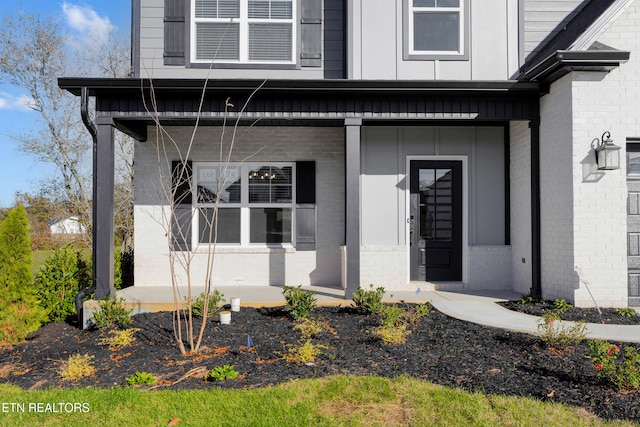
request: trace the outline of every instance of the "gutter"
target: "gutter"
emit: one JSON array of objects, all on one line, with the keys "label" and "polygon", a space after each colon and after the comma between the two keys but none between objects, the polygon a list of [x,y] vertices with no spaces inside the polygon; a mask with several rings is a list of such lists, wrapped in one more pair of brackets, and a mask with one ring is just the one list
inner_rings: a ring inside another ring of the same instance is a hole
[{"label": "gutter", "polygon": [[610,50],[594,50],[580,51],[558,50],[529,70],[525,71],[523,76],[526,81],[534,81],[544,83],[548,85],[554,82],[563,76],[573,71],[608,72],[618,67],[629,60],[630,56],[630,51]]}]

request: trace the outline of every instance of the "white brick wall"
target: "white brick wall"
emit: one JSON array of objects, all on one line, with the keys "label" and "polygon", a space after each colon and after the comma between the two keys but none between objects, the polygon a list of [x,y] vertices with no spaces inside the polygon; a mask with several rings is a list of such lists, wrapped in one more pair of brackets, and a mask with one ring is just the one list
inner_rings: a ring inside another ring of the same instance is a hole
[{"label": "white brick wall", "polygon": [[360,286],[367,287],[371,284],[384,287],[388,290],[394,290],[407,289],[408,267],[408,249],[406,245],[398,246],[392,246],[362,245],[360,251]]},{"label": "white brick wall", "polygon": [[[317,251],[310,251],[220,248],[216,253],[213,275],[214,283],[221,285],[240,284],[254,285],[289,284],[341,285],[340,246],[344,244],[344,137],[342,128],[265,127],[239,128],[231,161],[283,161],[316,160]],[[149,142],[137,143],[135,149],[135,207],[134,211],[135,241],[135,282],[136,286],[170,285],[169,253],[166,232],[168,215],[163,219],[162,212],[168,210],[162,187],[170,184],[169,169],[170,161],[178,158],[177,150],[173,146],[172,140],[184,151],[191,137],[192,127],[169,127],[164,138],[168,161],[162,157],[160,168],[156,146],[158,139],[154,128],[149,128]],[[215,161],[218,155],[221,127],[200,127],[195,135],[193,147],[189,158],[195,161]],[[191,277],[200,285],[204,280],[206,268],[206,253],[197,253],[193,260]],[[187,280],[183,272],[177,275],[183,284]],[[227,129],[227,137],[231,136],[231,129]]]},{"label": "white brick wall", "polygon": [[513,286],[513,290],[525,294],[530,292],[532,272],[531,255],[531,159],[530,151],[531,137],[528,122],[511,122],[510,127],[510,207],[511,249],[512,260],[510,265]]},{"label": "white brick wall", "polygon": [[573,301],[573,288],[578,281],[573,272],[573,174],[571,165],[573,160],[572,107],[571,76],[566,76],[553,84],[549,94],[541,98],[540,113],[541,117],[540,136],[540,194],[541,226],[541,277],[543,298],[562,298]]},{"label": "white brick wall", "polygon": [[513,289],[512,274],[512,248],[509,246],[470,246],[468,254],[469,262],[469,279],[464,289],[477,290],[509,290]]},{"label": "white brick wall", "polygon": [[[640,88],[640,62],[637,55],[640,50],[638,31],[640,27],[640,6],[636,0],[597,41],[617,49],[631,51],[631,60],[609,73],[575,72],[552,85],[550,94],[542,99],[541,111],[542,223],[543,297],[548,298],[565,298],[581,306],[594,305],[584,285],[579,285],[577,276],[573,271],[574,264],[580,266],[591,283],[591,290],[600,306],[623,306],[627,305],[626,244],[626,213],[625,138],[640,136],[639,110]],[[596,170],[594,153],[591,147],[593,139],[600,138],[603,131],[609,131],[617,144],[624,147],[621,151],[622,169],[604,172]]]}]

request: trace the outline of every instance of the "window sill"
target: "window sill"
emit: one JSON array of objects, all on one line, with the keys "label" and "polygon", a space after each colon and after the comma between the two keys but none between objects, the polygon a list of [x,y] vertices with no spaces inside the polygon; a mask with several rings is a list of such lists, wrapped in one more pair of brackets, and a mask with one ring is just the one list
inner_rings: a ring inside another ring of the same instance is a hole
[{"label": "window sill", "polygon": [[[296,248],[290,245],[282,246],[236,246],[218,245],[215,250],[215,253],[222,254],[263,254],[286,253],[296,253]],[[205,246],[199,246],[195,252],[204,254],[208,253],[208,248]]]},{"label": "window sill", "polygon": [[435,54],[423,53],[413,53],[409,54],[405,54],[403,59],[406,61],[425,61],[429,60],[450,61],[468,61],[469,57],[468,53],[443,54],[433,53]]},{"label": "window sill", "polygon": [[228,62],[226,63],[213,61],[213,63],[209,62],[190,62],[186,64],[186,68],[203,69],[210,69],[208,68],[217,69],[273,69],[294,70],[299,68],[298,64],[292,63],[253,63],[245,62],[239,63]]}]

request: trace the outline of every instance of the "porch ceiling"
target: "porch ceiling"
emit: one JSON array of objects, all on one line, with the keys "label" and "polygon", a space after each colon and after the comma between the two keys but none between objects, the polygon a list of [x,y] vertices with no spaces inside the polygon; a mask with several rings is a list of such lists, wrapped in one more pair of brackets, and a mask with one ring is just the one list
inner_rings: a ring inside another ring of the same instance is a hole
[{"label": "porch ceiling", "polygon": [[329,126],[341,126],[348,117],[372,121],[404,120],[477,121],[530,120],[537,118],[539,89],[537,83],[508,81],[387,81],[319,80],[276,80],[270,81],[248,80],[233,80],[161,79],[157,80],[62,78],[58,81],[60,87],[78,95],[83,87],[87,88],[90,95],[96,97],[97,115],[111,116],[121,129],[140,140],[146,138],[146,126],[154,123],[154,118],[166,125],[190,125],[199,117],[202,125],[217,125],[224,118],[268,125]]}]

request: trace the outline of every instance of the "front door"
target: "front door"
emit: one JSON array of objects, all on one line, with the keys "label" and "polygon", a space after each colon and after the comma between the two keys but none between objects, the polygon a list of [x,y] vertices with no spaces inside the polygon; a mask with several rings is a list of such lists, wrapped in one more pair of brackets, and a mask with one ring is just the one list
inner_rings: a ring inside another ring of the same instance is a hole
[{"label": "front door", "polygon": [[462,161],[416,160],[410,162],[410,279],[416,281],[462,281]]}]

